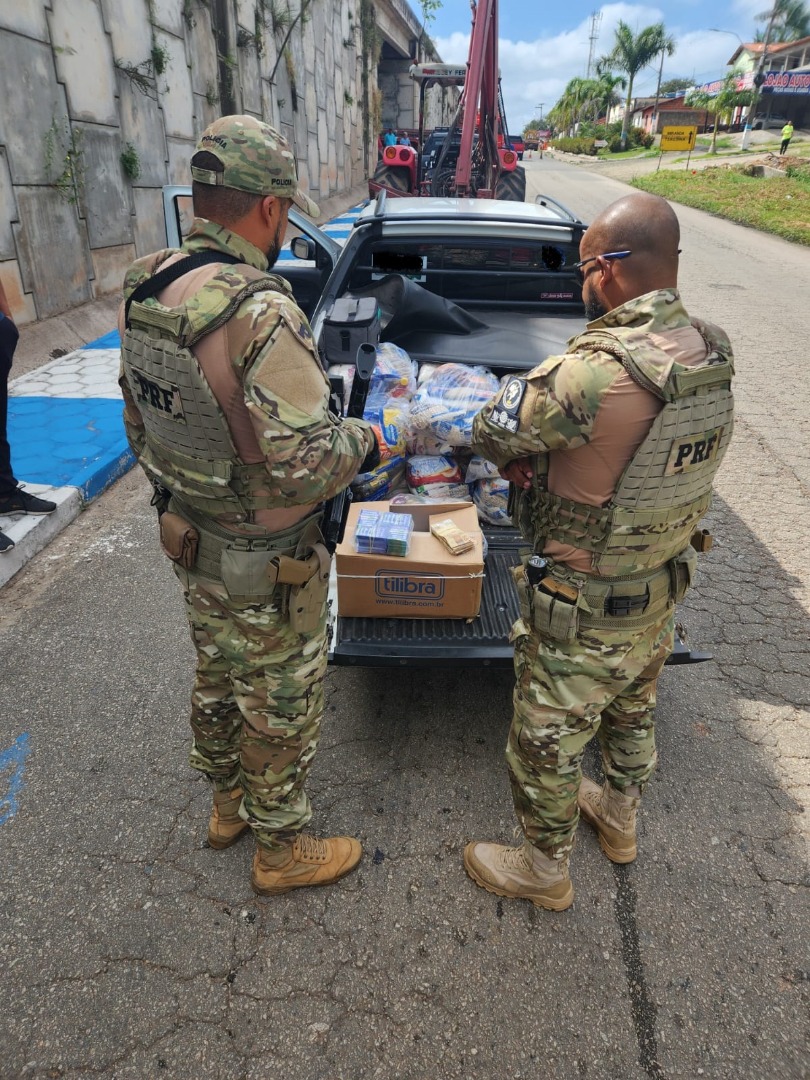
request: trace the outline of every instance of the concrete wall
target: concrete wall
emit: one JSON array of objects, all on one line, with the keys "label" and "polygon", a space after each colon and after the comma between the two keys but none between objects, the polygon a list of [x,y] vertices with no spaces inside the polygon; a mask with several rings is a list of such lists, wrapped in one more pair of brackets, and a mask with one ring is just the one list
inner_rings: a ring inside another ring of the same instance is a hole
[{"label": "concrete wall", "polygon": [[[297,20],[284,47],[290,22],[299,14],[302,0],[124,0],[10,0],[0,4],[0,274],[16,318],[21,324],[53,315],[118,288],[129,262],[164,245],[160,188],[167,183],[190,183],[188,162],[200,131],[217,116],[232,110],[260,116],[281,129],[294,147],[302,182],[319,203],[363,182],[376,161],[376,135],[362,111],[364,67],[369,67],[369,88],[376,88],[378,70],[363,52],[360,0],[309,0],[306,20]],[[403,56],[407,56],[418,22],[404,0],[373,0],[376,20]],[[131,146],[140,174],[127,175],[120,156]]]}]

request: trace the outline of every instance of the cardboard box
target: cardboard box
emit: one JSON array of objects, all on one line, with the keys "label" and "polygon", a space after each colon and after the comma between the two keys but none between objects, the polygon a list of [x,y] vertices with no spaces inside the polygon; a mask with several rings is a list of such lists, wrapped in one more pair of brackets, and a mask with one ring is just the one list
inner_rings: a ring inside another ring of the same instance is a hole
[{"label": "cardboard box", "polygon": [[[356,503],[351,506],[343,542],[336,548],[336,565],[339,615],[350,617],[419,618],[469,618],[477,615],[480,608],[483,580],[483,539],[475,508],[471,503],[394,505],[382,502]],[[357,553],[354,549],[354,533],[360,510],[364,508],[408,514],[415,520],[409,554],[404,557]],[[474,538],[474,549],[454,557],[429,531],[431,519],[449,518]]]}]

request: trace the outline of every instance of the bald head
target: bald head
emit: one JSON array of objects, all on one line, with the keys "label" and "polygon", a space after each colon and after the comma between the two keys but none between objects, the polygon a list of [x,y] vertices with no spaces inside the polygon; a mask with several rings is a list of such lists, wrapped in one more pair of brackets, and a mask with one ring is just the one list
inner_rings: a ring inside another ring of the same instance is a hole
[{"label": "bald head", "polygon": [[587,274],[583,295],[590,309],[610,310],[636,297],[655,290],[677,287],[678,251],[680,232],[678,219],[667,201],[657,196],[639,192],[616,201],[599,214],[584,234],[580,247],[580,256],[582,260],[612,252],[631,251],[632,255],[620,260],[600,260],[591,265],[594,273]]}]

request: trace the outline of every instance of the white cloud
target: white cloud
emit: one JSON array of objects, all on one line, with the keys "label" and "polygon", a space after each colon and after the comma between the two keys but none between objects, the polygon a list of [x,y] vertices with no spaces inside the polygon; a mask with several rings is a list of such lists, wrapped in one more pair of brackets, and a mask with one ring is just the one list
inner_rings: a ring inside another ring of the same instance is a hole
[{"label": "white cloud", "polygon": [[[548,36],[541,35],[532,41],[500,39],[499,44],[499,59],[506,110],[512,132],[520,132],[526,123],[538,116],[537,106],[543,102],[545,113],[558,100],[567,82],[574,76],[585,76],[588,66],[590,22],[589,16],[571,30]],[[602,19],[594,54],[595,59],[609,52],[620,19],[635,31],[664,20],[668,32],[676,39],[676,53],[664,61],[664,79],[681,76],[701,82],[718,77],[725,71],[727,62],[738,45],[733,36],[705,31],[682,31],[671,19],[668,23],[659,7],[638,4],[616,3],[602,6]],[[457,32],[434,41],[444,61],[463,64],[467,59],[469,34]],[[737,23],[743,23],[750,41],[753,16],[748,14],[749,9],[761,7],[765,0],[735,0],[733,16],[727,12],[729,25],[721,27],[736,32]],[[657,69],[645,70],[637,76],[633,95],[654,95],[658,75]],[[722,16],[707,11],[707,22]]]}]

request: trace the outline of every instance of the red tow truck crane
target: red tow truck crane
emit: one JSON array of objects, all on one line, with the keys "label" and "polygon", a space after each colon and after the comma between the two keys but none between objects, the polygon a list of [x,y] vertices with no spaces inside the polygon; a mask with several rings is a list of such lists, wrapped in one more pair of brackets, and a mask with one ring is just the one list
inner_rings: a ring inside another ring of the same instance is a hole
[{"label": "red tow truck crane", "polygon": [[[369,193],[373,199],[381,190],[394,197],[411,196],[457,196],[525,201],[525,171],[518,163],[518,155],[507,145],[498,147],[498,136],[507,130],[499,89],[497,0],[471,0],[472,30],[466,67],[442,64],[413,65],[409,74],[420,83],[419,128],[418,148],[397,145],[385,147],[374,175],[369,181]],[[435,128],[426,139],[424,129],[424,102],[426,90],[434,85],[462,87],[458,108],[448,128]]]}]

